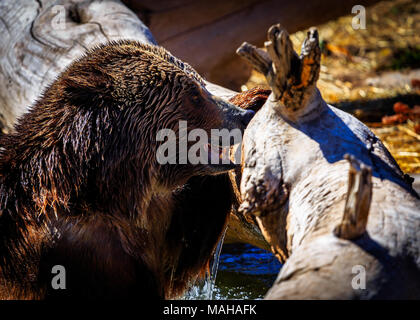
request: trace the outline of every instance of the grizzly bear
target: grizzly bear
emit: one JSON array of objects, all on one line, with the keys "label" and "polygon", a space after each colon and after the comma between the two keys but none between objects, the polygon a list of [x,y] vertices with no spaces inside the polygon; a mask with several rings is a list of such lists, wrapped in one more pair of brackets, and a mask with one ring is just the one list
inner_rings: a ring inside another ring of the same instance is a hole
[{"label": "grizzly bear", "polygon": [[[162,48],[133,41],[123,40],[98,46],[70,65],[44,92],[30,110],[19,119],[13,131],[0,138],[0,299],[86,298],[98,299],[117,298],[172,298],[179,295],[206,270],[212,253],[225,227],[232,200],[232,191],[226,171],[236,168],[234,164],[159,164],[156,151],[162,143],[155,138],[160,129],[170,129],[177,133],[180,119],[187,121],[188,130],[199,128],[209,132],[213,129],[244,129],[254,113],[236,107],[213,96],[207,91],[201,78],[193,69]],[[58,288],[51,285],[56,266],[65,269],[65,284]],[[215,200],[214,194],[223,195]]]}]

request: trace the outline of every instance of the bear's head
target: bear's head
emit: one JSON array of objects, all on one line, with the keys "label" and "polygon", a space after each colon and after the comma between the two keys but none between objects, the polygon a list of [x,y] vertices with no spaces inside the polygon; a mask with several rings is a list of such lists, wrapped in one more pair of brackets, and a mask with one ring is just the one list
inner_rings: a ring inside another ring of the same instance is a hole
[{"label": "bear's head", "polygon": [[[230,161],[222,160],[222,147],[234,143],[233,135],[225,139],[221,136],[214,138],[215,130],[224,129],[225,135],[232,130],[243,131],[255,112],[243,110],[209,93],[202,79],[193,68],[173,56],[163,48],[131,41],[119,41],[99,46],[91,50],[84,56],[70,65],[46,93],[43,98],[48,100],[48,91],[60,92],[60,99],[68,107],[60,113],[74,114],[65,121],[71,121],[70,127],[79,134],[71,139],[82,140],[79,146],[86,145],[85,138],[95,142],[99,154],[94,158],[101,163],[90,164],[102,169],[101,175],[106,176],[112,173],[117,175],[126,174],[118,165],[125,164],[126,168],[136,170],[150,180],[157,179],[158,183],[167,187],[172,187],[183,183],[192,176],[223,173],[237,166]],[[91,135],[83,138],[83,129]]]}]

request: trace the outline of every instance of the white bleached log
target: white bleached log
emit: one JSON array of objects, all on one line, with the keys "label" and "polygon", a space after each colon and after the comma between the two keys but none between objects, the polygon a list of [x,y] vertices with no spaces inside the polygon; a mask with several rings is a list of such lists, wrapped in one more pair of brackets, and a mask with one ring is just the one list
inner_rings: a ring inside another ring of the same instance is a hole
[{"label": "white bleached log", "polygon": [[[253,119],[246,130],[243,143],[243,173],[241,182],[242,212],[254,215],[265,237],[280,260],[285,263],[275,283],[266,295],[266,299],[325,299],[420,298],[420,199],[411,186],[411,181],[401,170],[381,141],[362,123],[350,115],[327,104],[315,86],[319,71],[320,59],[317,32],[313,30],[309,31],[300,56],[290,52],[287,33],[279,24],[270,29],[266,46],[268,54],[245,43],[238,51],[250,61],[257,70],[265,71],[265,75],[273,90],[266,103]],[[358,177],[352,165],[357,162],[372,169],[362,174],[364,181],[360,185],[348,179]],[[352,156],[351,167],[345,157],[346,153]]]},{"label": "white bleached log", "polygon": [[37,0],[19,1],[5,0],[0,2],[0,68],[0,122],[4,131],[9,131],[18,117],[32,104],[46,86],[51,83],[60,72],[72,61],[81,55],[88,48],[104,42],[124,38],[150,43],[156,42],[150,32],[134,13],[118,1],[73,1]]}]

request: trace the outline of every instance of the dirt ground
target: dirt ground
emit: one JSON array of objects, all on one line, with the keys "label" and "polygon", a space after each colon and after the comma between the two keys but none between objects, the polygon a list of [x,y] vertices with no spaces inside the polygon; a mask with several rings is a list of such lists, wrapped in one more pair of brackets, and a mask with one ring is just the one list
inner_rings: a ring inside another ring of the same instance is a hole
[{"label": "dirt ground", "polygon": [[[383,1],[371,7],[366,8],[366,29],[355,30],[352,26],[353,15],[349,15],[318,26],[321,48],[323,52],[321,72],[318,86],[325,100],[329,103],[350,112],[367,124],[384,143],[393,155],[405,173],[420,173],[420,25],[420,1],[410,0],[395,0],[393,1]],[[259,85],[266,86],[265,80],[261,74],[254,71],[247,83],[242,86],[243,90]],[[300,46],[306,34],[306,30],[291,35],[296,51],[300,53]],[[395,103],[405,104],[409,113],[392,118],[382,117],[395,115]]]}]

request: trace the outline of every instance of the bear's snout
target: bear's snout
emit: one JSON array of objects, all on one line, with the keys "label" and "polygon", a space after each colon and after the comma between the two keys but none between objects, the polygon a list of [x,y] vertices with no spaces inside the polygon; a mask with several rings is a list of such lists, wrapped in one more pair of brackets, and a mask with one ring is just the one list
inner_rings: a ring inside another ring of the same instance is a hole
[{"label": "bear's snout", "polygon": [[254,110],[245,110],[233,104],[216,97],[213,98],[219,108],[221,112],[223,119],[223,123],[222,127],[231,130],[237,128],[243,131],[246,127],[255,114]]}]

